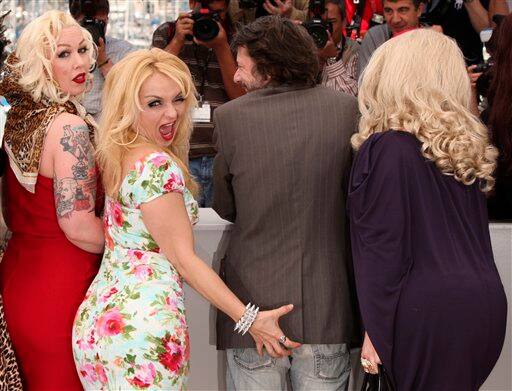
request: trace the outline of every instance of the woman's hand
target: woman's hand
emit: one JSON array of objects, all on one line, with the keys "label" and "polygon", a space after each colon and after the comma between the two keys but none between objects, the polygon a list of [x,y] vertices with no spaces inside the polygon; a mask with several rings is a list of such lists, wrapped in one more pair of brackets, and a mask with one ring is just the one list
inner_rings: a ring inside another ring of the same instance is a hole
[{"label": "woman's hand", "polygon": [[363,344],[361,352],[361,361],[364,371],[368,373],[374,374],[378,374],[378,365],[382,363],[366,331],[365,333]]},{"label": "woman's hand", "polygon": [[290,304],[273,310],[259,312],[249,331],[256,343],[256,347],[259,355],[263,356],[263,346],[271,357],[281,357],[290,355],[292,349],[300,347],[301,344],[290,340],[286,337],[280,328],[278,322],[280,317],[292,311],[294,305]]}]

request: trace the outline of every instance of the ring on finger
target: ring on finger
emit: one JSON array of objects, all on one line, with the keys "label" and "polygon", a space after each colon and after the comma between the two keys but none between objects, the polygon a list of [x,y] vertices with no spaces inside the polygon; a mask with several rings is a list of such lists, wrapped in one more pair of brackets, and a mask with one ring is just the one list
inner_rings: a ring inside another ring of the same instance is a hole
[{"label": "ring on finger", "polygon": [[284,344],[286,341],[287,337],[284,335],[282,335],[282,336],[278,338],[278,341],[282,344]]},{"label": "ring on finger", "polygon": [[373,365],[371,361],[367,359],[363,358],[361,358],[361,364],[365,372],[370,372],[371,368],[372,370]]}]

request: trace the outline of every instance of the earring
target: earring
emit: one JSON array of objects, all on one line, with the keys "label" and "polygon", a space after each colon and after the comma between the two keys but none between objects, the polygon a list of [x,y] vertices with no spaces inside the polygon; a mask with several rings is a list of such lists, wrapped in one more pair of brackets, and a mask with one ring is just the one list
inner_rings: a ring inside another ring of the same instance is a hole
[{"label": "earring", "polygon": [[139,136],[139,129],[137,125],[136,129],[136,133],[134,138],[130,141],[126,143],[120,143],[115,140],[111,137],[112,141],[117,145],[122,146],[127,146],[133,143]]}]

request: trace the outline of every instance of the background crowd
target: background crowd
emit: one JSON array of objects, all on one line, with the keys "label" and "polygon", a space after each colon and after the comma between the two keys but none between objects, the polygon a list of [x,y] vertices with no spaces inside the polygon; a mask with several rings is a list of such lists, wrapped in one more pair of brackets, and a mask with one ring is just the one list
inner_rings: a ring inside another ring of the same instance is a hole
[{"label": "background crowd", "polygon": [[[227,385],[229,389],[284,389],[288,378],[293,389],[347,389],[350,370],[350,347],[362,344],[361,362],[366,373],[386,377],[396,390],[479,389],[499,358],[506,327],[506,297],[492,257],[488,219],[512,220],[512,18],[505,0],[422,1],[418,0],[189,0],[190,11],[155,28],[151,48],[138,50],[129,42],[109,36],[109,0],[69,0],[69,12],[49,11],[26,25],[5,63],[0,89],[5,127],[2,150],[4,215],[10,234],[0,266],[0,342],[2,350],[0,389],[183,389],[188,375],[189,345],[182,285],[185,281],[218,308],[217,347],[228,351]],[[197,221],[198,207],[211,207],[235,225],[218,276],[195,255],[191,225]]]}]

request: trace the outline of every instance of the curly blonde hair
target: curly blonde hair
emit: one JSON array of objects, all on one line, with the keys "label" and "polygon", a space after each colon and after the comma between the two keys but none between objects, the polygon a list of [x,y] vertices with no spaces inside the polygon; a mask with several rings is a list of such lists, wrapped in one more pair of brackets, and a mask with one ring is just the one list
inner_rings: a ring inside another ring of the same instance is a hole
[{"label": "curly blonde hair", "polygon": [[[45,13],[30,22],[23,30],[17,42],[15,54],[19,61],[15,66],[18,70],[21,76],[19,83],[24,90],[30,93],[33,99],[37,102],[44,98],[54,102],[62,104],[69,100],[70,96],[62,91],[55,80],[52,69],[52,58],[56,55],[58,39],[62,30],[68,27],[78,27],[82,33],[88,50],[87,52],[92,67],[95,62],[95,53],[96,49],[91,36],[89,32],[81,27],[70,14],[61,11],[53,10]],[[92,78],[92,75],[88,74],[88,79]]]},{"label": "curly blonde hair", "polygon": [[417,137],[422,144],[421,150],[424,156],[435,163],[442,173],[449,175],[466,185],[471,185],[479,178],[481,191],[487,192],[492,189],[495,181],[492,175],[496,165],[497,149],[491,145],[487,129],[470,110],[471,89],[469,79],[461,51],[453,40],[430,29],[418,29],[389,40],[376,50],[361,77],[358,100],[361,117],[359,125],[359,132],[352,136],[351,142],[354,149],[358,150],[367,138],[374,133],[390,130],[399,130],[411,133]]},{"label": "curly blonde hair", "polygon": [[[102,102],[107,102],[104,106],[101,114],[98,133],[96,155],[101,172],[106,193],[113,198],[118,191],[122,180],[122,163],[128,152],[136,147],[150,143],[154,148],[168,152],[183,171],[186,186],[193,194],[197,192],[197,186],[190,175],[186,164],[189,142],[192,126],[191,109],[196,106],[195,89],[189,69],[184,62],[177,57],[160,49],[154,48],[149,50],[145,49],[133,52],[126,56],[109,71],[104,85]],[[161,147],[139,134],[137,130],[137,122],[139,114],[143,110],[139,97],[139,92],[143,84],[149,77],[157,72],[172,79],[179,87],[184,98],[185,109],[183,114],[178,120],[176,133],[170,146],[166,148]]]}]

